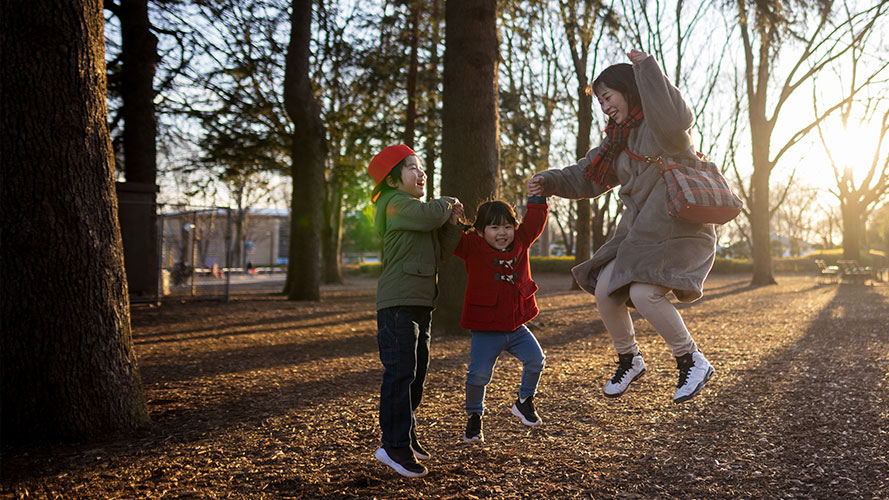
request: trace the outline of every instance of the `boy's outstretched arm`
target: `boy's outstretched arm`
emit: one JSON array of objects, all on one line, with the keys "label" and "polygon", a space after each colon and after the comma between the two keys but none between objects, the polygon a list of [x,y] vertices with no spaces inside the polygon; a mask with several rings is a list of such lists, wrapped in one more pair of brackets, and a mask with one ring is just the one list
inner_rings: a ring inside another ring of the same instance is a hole
[{"label": "boy's outstretched arm", "polygon": [[392,200],[386,208],[387,228],[391,230],[430,231],[437,229],[447,222],[459,200],[451,197],[444,197],[426,202],[410,197],[400,197]]},{"label": "boy's outstretched arm", "polygon": [[460,243],[463,235],[463,232],[457,224],[464,211],[462,203],[457,200],[449,218],[448,223],[444,224],[439,231],[439,235],[441,244],[441,261],[445,260],[453,254]]}]

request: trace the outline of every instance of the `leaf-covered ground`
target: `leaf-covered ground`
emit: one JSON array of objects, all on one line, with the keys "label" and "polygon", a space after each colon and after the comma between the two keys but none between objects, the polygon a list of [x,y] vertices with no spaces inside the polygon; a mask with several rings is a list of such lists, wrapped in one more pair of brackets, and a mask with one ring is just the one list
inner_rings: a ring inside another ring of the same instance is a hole
[{"label": "leaf-covered ground", "polygon": [[822,498],[887,499],[889,488],[889,285],[821,285],[812,276],[778,276],[779,285],[753,288],[746,276],[711,276],[702,302],[680,308],[694,337],[717,371],[699,398],[677,406],[671,400],[677,375],[674,358],[646,321],[637,318],[636,327],[649,372],[618,400],[603,398],[600,387],[613,371],[615,357],[590,295],[568,289],[568,276],[539,274],[541,315],[530,324],[548,355],[536,403],[545,424],[532,429],[523,426],[508,411],[517,389],[521,365],[507,355],[502,356],[488,391],[484,444],[463,444],[463,391],[469,344],[467,336],[435,337],[425,399],[418,413],[421,438],[433,454],[426,479],[404,479],[372,458],[378,442],[377,405],[381,370],[375,338],[374,282],[354,280],[347,286],[326,287],[321,303],[294,303],[256,291],[226,304],[204,302],[133,307],[134,335],[153,425],[133,436],[89,444],[48,446],[27,450],[2,450],[0,498],[293,498],[322,499],[361,498],[617,498],[621,499],[692,498]]}]

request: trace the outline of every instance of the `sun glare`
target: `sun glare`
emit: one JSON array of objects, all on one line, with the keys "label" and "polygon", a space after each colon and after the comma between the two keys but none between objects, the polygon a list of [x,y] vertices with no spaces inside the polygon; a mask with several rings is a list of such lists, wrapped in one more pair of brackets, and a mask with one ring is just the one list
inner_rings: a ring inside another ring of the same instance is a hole
[{"label": "sun glare", "polygon": [[[879,124],[873,125],[866,123],[861,127],[857,127],[850,123],[845,127],[838,123],[824,128],[824,136],[830,149],[830,156],[841,174],[848,169],[852,174],[855,185],[859,184],[865,177],[872,166],[874,155],[877,149],[879,138]],[[828,158],[824,158],[824,165],[822,169],[825,175],[834,176],[833,170],[830,166]],[[886,148],[884,144],[882,157],[884,157]]]},{"label": "sun glare", "polygon": [[844,168],[851,168],[855,182],[859,182],[866,176],[872,165],[878,142],[878,133],[871,127],[848,127],[842,131],[842,141],[839,146],[845,154],[834,156],[835,161]]}]

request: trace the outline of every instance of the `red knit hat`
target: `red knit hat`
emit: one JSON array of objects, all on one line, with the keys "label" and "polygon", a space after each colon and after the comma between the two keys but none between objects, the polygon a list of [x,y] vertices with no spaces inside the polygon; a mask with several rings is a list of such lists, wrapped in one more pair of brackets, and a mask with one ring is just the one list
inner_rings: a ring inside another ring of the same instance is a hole
[{"label": "red knit hat", "polygon": [[385,147],[381,152],[374,156],[369,165],[368,169],[368,173],[373,179],[376,184],[371,197],[372,201],[376,202],[379,196],[383,181],[392,169],[394,167],[407,156],[416,155],[409,146],[402,144]]}]

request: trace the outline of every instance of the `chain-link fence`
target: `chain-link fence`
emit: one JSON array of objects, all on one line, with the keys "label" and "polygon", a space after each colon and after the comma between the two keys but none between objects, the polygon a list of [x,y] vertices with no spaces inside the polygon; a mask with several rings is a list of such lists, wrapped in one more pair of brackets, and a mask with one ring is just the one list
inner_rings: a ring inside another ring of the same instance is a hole
[{"label": "chain-link fence", "polygon": [[233,273],[243,273],[243,268],[233,266],[233,213],[230,208],[181,206],[162,207],[158,216],[158,288],[156,300],[183,299],[229,299]]}]

